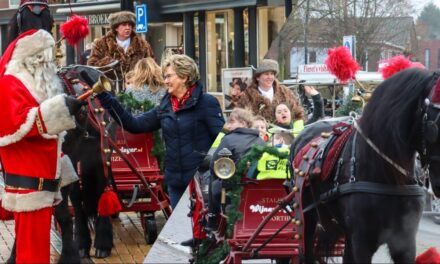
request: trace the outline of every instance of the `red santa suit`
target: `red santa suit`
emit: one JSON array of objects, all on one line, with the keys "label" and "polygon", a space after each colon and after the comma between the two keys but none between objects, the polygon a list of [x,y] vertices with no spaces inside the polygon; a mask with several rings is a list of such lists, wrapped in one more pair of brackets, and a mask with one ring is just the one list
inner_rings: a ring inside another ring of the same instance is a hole
[{"label": "red santa suit", "polygon": [[[52,57],[55,41],[49,33],[43,30],[31,30],[22,34],[8,47],[0,61],[0,104],[2,108],[0,116],[0,155],[3,165],[5,180],[5,188],[1,198],[3,207],[8,210],[14,212],[16,236],[16,263],[50,263],[50,230],[52,207],[59,197],[59,192],[61,168],[61,147],[63,131],[75,128],[75,119],[70,114],[65,102],[65,95],[59,94],[49,98],[47,92],[38,88],[34,76],[25,65],[34,62],[37,68],[40,59],[35,55]],[[51,52],[43,53],[48,48]],[[32,56],[37,59],[32,62]]]}]

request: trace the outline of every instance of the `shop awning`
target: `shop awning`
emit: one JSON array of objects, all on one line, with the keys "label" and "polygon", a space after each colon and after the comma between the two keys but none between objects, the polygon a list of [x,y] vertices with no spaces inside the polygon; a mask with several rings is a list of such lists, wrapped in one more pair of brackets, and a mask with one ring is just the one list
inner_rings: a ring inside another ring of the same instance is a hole
[{"label": "shop awning", "polygon": [[240,7],[254,6],[262,1],[256,0],[215,0],[217,1],[210,0],[205,1],[198,1],[196,2],[192,1],[188,2],[182,1],[178,1],[180,3],[175,3],[176,1],[173,1],[174,3],[165,3],[161,4],[161,14],[169,14],[178,13],[199,11],[206,10],[216,10],[233,8]]},{"label": "shop awning", "polygon": [[107,12],[120,11],[120,3],[111,3],[105,4],[101,3],[99,4],[83,6],[72,6],[72,8],[68,7],[62,7],[56,8],[56,14],[70,14],[71,10],[74,13],[82,14],[87,13],[96,13]]}]

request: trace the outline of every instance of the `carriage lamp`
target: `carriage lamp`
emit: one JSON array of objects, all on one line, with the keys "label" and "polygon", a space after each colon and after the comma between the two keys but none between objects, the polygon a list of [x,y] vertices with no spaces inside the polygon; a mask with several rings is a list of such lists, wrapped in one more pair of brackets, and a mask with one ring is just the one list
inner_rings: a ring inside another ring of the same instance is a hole
[{"label": "carriage lamp", "polygon": [[[216,176],[222,180],[226,180],[230,178],[235,174],[235,170],[236,170],[235,164],[231,158],[232,154],[230,150],[226,148],[222,148],[217,154],[221,157],[215,161],[214,164],[213,169]],[[226,192],[224,187],[222,187],[221,194],[221,202],[223,212],[225,210],[226,198]]]},{"label": "carriage lamp", "polygon": [[230,178],[235,174],[235,170],[236,170],[235,164],[231,158],[232,154],[227,148],[224,148],[217,153],[221,157],[215,161],[213,169],[216,176],[222,180],[226,180]]}]

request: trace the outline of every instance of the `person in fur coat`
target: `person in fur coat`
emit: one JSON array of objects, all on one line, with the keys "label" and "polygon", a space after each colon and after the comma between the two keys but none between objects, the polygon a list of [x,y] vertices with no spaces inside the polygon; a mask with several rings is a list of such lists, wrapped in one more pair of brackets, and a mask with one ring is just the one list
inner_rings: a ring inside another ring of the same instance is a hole
[{"label": "person in fur coat", "polygon": [[140,59],[148,57],[154,57],[152,49],[149,43],[140,36],[137,35],[133,30],[136,18],[134,13],[127,11],[121,11],[116,13],[111,14],[108,19],[111,29],[107,34],[98,40],[94,44],[89,58],[86,64],[93,66],[105,66],[116,60],[120,62],[116,67],[115,65],[116,77],[111,71],[107,73],[108,77],[113,79],[117,79],[122,86],[125,74],[133,69],[135,65]]},{"label": "person in fur coat", "polygon": [[277,61],[269,59],[263,59],[253,76],[251,83],[243,92],[237,104],[238,107],[251,109],[254,115],[262,115],[268,122],[272,123],[275,119],[275,107],[281,103],[287,103],[291,108],[292,117],[293,121],[303,120],[304,116],[304,110],[295,95],[286,87],[280,84],[276,77],[278,73],[278,65]]},{"label": "person in fur coat", "polygon": [[65,184],[76,179],[59,179],[63,169],[68,165],[71,173],[64,173],[64,176],[76,177],[72,164],[62,158],[61,147],[64,131],[75,127],[75,115],[84,103],[74,98],[62,94],[63,90],[61,82],[56,73],[56,68],[53,61],[54,39],[47,31],[32,29],[18,36],[8,47],[0,60],[0,104],[2,108],[0,115],[0,154],[2,162],[5,188],[1,192],[0,205],[5,209],[14,213],[16,242],[16,263],[50,263],[50,229],[53,206],[61,200],[59,189],[62,181]]}]

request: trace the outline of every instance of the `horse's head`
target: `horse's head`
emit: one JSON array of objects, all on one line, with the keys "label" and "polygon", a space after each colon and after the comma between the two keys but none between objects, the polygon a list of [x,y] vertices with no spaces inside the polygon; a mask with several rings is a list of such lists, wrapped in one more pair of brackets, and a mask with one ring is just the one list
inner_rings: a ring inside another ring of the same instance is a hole
[{"label": "horse's head", "polygon": [[49,32],[51,32],[54,22],[53,18],[50,12],[48,5],[43,1],[32,1],[22,4],[13,17],[11,19],[8,26],[8,43],[15,39],[18,35],[28,30],[33,29],[43,29]]},{"label": "horse's head", "polygon": [[[94,68],[82,65],[74,65],[61,68],[58,72],[58,76],[61,78],[64,88],[64,92],[69,95],[72,95],[76,97],[81,95],[90,90],[93,84],[97,82],[102,73],[95,69]],[[87,122],[87,112],[79,112],[76,118],[80,126]]]},{"label": "horse's head", "polygon": [[432,188],[436,196],[440,197],[440,135],[439,131],[440,123],[440,79],[438,73],[434,73],[428,87],[432,87],[429,97],[425,99],[423,108],[422,125],[422,134],[421,155],[423,166],[429,165],[429,175]]}]

